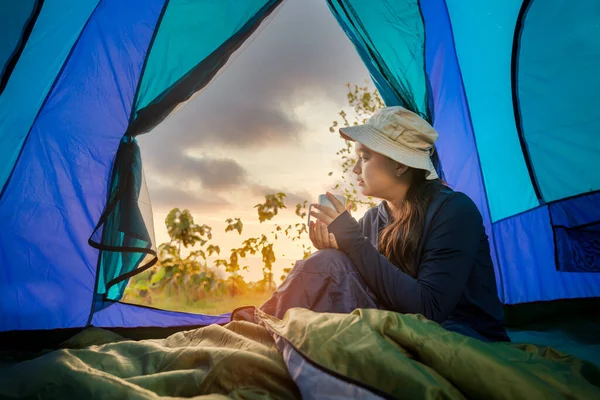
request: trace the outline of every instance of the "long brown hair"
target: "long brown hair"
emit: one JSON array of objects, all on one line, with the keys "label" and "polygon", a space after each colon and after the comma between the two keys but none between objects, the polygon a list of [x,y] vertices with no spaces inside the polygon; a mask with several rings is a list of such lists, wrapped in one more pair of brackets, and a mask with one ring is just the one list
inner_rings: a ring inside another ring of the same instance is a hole
[{"label": "long brown hair", "polygon": [[446,184],[439,179],[427,181],[425,177],[426,170],[412,169],[412,181],[402,204],[395,204],[399,211],[394,215],[390,215],[392,222],[385,227],[380,234],[378,243],[380,252],[391,262],[405,272],[413,277],[417,277],[418,269],[415,255],[419,248],[421,238],[424,232],[425,219],[428,206],[434,193],[440,190],[441,186]]}]

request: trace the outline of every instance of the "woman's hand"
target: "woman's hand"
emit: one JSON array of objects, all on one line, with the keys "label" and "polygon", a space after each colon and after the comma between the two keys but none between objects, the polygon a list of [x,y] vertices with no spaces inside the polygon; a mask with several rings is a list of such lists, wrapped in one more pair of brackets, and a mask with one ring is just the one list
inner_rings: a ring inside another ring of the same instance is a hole
[{"label": "woman's hand", "polygon": [[309,237],[314,247],[319,250],[329,248],[338,249],[337,243],[333,234],[328,232],[327,227],[323,222],[319,221],[315,222],[311,221],[309,228]]},{"label": "woman's hand", "polygon": [[328,232],[327,226],[341,214],[346,211],[350,212],[351,208],[351,204],[346,207],[334,196],[327,192],[326,194],[328,198],[334,206],[335,209],[317,204],[312,204],[312,207],[317,209],[319,211],[311,211],[311,216],[313,216],[317,219],[316,223],[311,221],[309,228],[309,237],[314,246],[319,250],[327,248],[339,249],[334,235]]}]

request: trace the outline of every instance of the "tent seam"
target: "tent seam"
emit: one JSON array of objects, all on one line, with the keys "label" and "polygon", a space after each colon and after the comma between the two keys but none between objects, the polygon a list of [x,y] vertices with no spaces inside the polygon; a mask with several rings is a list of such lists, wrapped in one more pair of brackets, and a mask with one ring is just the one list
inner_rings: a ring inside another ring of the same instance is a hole
[{"label": "tent seam", "polygon": [[[165,0],[163,7],[160,14],[152,37],[149,44],[142,68],[140,72],[140,77],[138,81],[134,98],[132,104],[128,125],[130,126],[135,118],[135,113],[137,108],[137,104],[139,99],[140,90],[147,67],[153,46],[160,30],[163,20],[165,14],[170,3],[170,0]],[[129,129],[127,129],[125,134],[127,134]]]},{"label": "tent seam", "polygon": [[524,136],[523,127],[523,123],[518,93],[518,65],[520,50],[520,44],[523,28],[523,23],[530,7],[533,2],[532,0],[524,0],[520,9],[516,22],[513,36],[513,40],[511,60],[511,85],[512,103],[516,129],[524,159],[533,188],[538,201],[541,205],[545,204],[537,177],[535,173],[530,155],[529,148]]},{"label": "tent seam", "polygon": [[507,217],[505,217],[495,221],[494,223],[498,223],[509,220],[522,215],[542,208],[551,206],[551,205],[563,202],[568,201],[582,197],[595,194],[600,193],[600,189],[596,190],[590,191],[567,197],[546,202],[545,204],[541,204],[535,207],[529,209]]}]

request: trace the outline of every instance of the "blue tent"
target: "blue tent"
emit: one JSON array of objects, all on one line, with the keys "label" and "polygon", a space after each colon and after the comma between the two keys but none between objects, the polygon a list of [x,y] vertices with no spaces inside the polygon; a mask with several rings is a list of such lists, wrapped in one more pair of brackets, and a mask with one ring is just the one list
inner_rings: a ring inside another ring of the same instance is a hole
[{"label": "blue tent", "polygon": [[[282,0],[77,0],[25,0],[0,2],[0,332],[85,327],[154,327],[203,325],[228,321],[228,316],[210,316],[166,311],[119,303],[129,278],[155,264],[152,227],[143,219],[147,208],[137,136],[148,132],[210,82],[235,51],[273,14]],[[500,298],[507,305],[600,296],[600,74],[600,3],[595,0],[518,0],[492,1],[470,0],[327,0],[329,8],[356,48],[387,105],[404,105],[430,120],[441,134],[437,150],[439,171],[454,188],[468,194],[481,209],[492,247]]]}]

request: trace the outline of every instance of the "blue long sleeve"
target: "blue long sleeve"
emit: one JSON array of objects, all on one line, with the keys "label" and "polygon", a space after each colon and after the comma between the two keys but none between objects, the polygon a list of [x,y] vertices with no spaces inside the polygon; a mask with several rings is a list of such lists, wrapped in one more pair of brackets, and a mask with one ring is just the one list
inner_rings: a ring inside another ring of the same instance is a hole
[{"label": "blue long sleeve", "polygon": [[405,273],[386,259],[363,234],[359,224],[348,212],[343,213],[329,225],[329,231],[335,235],[340,250],[346,252],[367,284],[390,309],[404,313],[419,313],[431,320],[439,322],[446,320],[454,310],[464,291],[470,276],[484,233],[481,215],[473,202],[466,195],[456,192],[447,198],[437,210],[424,234],[421,261],[416,279]]}]

